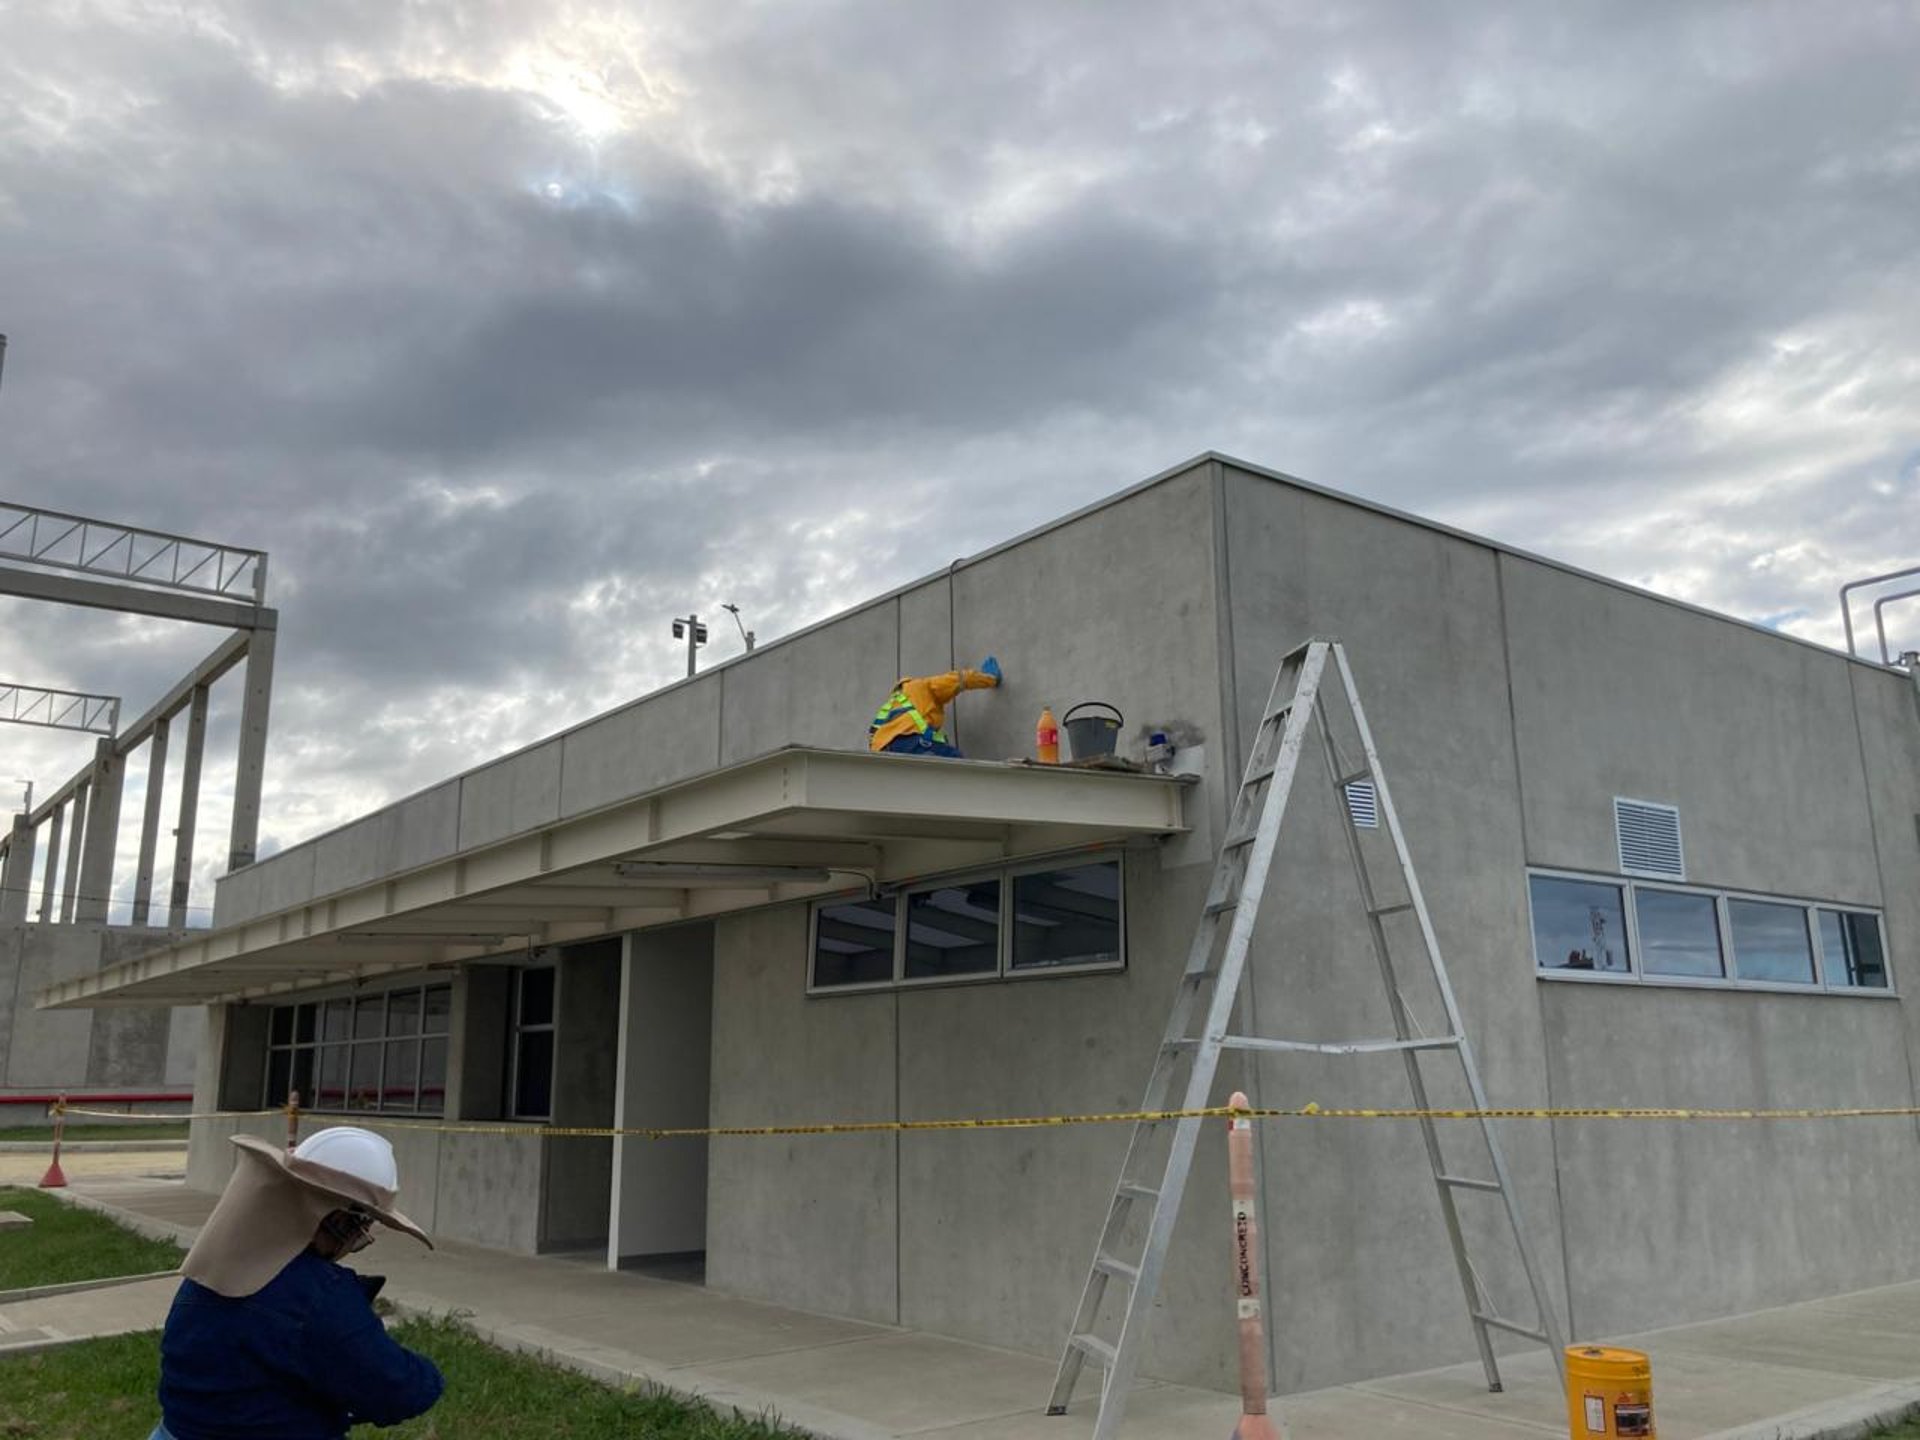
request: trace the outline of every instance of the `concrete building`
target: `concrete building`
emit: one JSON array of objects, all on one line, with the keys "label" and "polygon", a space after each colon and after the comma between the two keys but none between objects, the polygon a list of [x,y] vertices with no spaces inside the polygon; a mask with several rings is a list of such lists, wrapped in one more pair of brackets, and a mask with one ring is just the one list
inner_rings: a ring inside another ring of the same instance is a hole
[{"label": "concrete building", "polygon": [[[226,877],[213,932],[48,991],[53,1005],[209,1004],[196,1109],[259,1110],[296,1084],[330,1108],[387,1120],[487,1121],[484,1133],[396,1128],[409,1208],[440,1234],[520,1251],[591,1248],[613,1264],[704,1265],[704,1284],[736,1294],[1044,1353],[1060,1348],[1126,1139],[1125,1127],[671,1140],[532,1139],[522,1127],[752,1125],[1111,1111],[1138,1102],[1220,840],[1224,814],[1281,654],[1314,635],[1346,642],[1493,1102],[1500,1106],[1913,1106],[1919,1034],[1902,992],[1920,972],[1920,716],[1912,677],[1210,454],[1104,502]],[[1579,1338],[1703,1318],[1920,1275],[1920,1151],[1911,1119],[1793,1124],[1505,1123],[1501,1136],[1565,1326]],[[1262,1129],[1276,1385],[1283,1392],[1469,1358],[1474,1348],[1416,1130],[1408,1124],[1289,1120]],[[1301,783],[1251,963],[1250,1000],[1265,1031],[1329,1039],[1391,1030],[1338,836],[1335,795]],[[1229,1389],[1233,1363],[1220,1148],[1205,1145],[1182,1219],[1142,1373]],[[863,754],[864,725],[896,679],[995,653],[1008,683],[957,703],[961,763]],[[1184,777],[1022,768],[1037,713],[1089,698],[1125,711],[1124,754],[1155,729],[1177,737]],[[1221,1076],[1270,1104],[1405,1104],[1397,1060],[1284,1057]],[[190,1180],[220,1186],[236,1127],[275,1133],[272,1116],[196,1123]],[[1494,1212],[1463,1205],[1490,1285],[1524,1294]]]}]

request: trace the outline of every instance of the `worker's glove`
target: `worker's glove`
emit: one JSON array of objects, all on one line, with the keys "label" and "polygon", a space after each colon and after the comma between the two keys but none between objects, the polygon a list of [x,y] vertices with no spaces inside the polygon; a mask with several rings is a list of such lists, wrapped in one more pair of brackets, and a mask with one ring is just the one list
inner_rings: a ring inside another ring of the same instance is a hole
[{"label": "worker's glove", "polygon": [[1002,682],[1003,676],[1000,664],[994,656],[988,655],[980,666],[981,672],[991,677],[997,686]]}]

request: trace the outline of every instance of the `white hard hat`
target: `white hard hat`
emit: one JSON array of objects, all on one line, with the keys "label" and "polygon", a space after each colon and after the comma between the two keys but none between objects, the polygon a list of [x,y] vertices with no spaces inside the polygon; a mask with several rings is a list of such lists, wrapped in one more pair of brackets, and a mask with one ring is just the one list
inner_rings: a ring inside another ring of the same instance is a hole
[{"label": "white hard hat", "polygon": [[391,1144],[383,1137],[366,1129],[350,1126],[336,1126],[317,1131],[301,1142],[293,1152],[294,1158],[308,1161],[358,1178],[391,1194],[399,1189],[397,1169]]}]

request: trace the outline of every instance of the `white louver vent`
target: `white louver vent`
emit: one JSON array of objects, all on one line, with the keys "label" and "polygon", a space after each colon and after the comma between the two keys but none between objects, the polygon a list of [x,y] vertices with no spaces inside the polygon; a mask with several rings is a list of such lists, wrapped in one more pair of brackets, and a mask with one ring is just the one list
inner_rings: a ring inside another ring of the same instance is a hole
[{"label": "white louver vent", "polygon": [[1616,798],[1614,802],[1620,869],[1623,873],[1679,880],[1686,878],[1679,812],[1675,807],[1658,803]]},{"label": "white louver vent", "polygon": [[1365,828],[1378,828],[1377,792],[1371,779],[1351,782],[1345,786],[1346,803],[1354,826]]}]

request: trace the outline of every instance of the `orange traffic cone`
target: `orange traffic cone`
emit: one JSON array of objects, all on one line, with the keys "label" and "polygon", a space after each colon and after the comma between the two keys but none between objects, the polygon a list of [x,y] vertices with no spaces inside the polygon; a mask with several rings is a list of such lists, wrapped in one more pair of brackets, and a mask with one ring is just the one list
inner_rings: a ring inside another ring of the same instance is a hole
[{"label": "orange traffic cone", "polygon": [[[1229,1120],[1229,1173],[1233,1215],[1234,1288],[1239,1324],[1239,1359],[1243,1412],[1233,1431],[1232,1440],[1281,1440],[1280,1432],[1267,1415],[1267,1377],[1264,1327],[1259,1290],[1259,1236],[1255,1203],[1251,1118],[1237,1115]],[[1229,1099],[1229,1106],[1237,1111],[1250,1108],[1246,1094],[1236,1091]]]},{"label": "orange traffic cone", "polygon": [[50,1165],[40,1183],[40,1189],[66,1188],[67,1183],[60,1162],[60,1155],[63,1133],[66,1104],[65,1096],[61,1095],[55,1103],[53,1115],[53,1152]]}]

